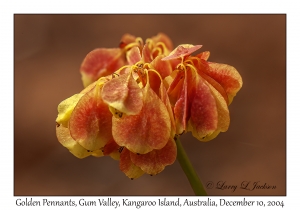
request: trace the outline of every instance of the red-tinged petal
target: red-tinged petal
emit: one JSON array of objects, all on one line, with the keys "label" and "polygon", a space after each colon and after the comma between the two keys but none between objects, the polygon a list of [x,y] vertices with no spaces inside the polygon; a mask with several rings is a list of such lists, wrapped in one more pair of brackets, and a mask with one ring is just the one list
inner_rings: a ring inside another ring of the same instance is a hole
[{"label": "red-tinged petal", "polygon": [[127,73],[129,74],[124,74],[112,79],[112,80],[104,84],[102,91],[102,98],[105,103],[121,112],[126,114],[129,115],[133,115],[137,114],[141,111],[143,104],[143,97],[141,88],[138,85],[134,79],[132,75],[133,74]]},{"label": "red-tinged petal", "polygon": [[120,170],[124,172],[126,176],[132,179],[134,179],[138,178],[144,174],[144,173],[141,169],[141,168],[136,166],[131,160],[130,153],[130,151],[125,148],[124,148],[120,155],[120,162],[119,164]]},{"label": "red-tinged petal", "polygon": [[127,45],[131,43],[135,42],[136,37],[130,34],[127,33],[123,35],[120,41],[119,47],[122,48],[123,48]]},{"label": "red-tinged petal", "polygon": [[150,63],[153,59],[152,55],[151,50],[148,43],[146,43],[143,48],[142,51],[142,59],[144,63]]},{"label": "red-tinged petal", "polygon": [[163,103],[149,86],[146,86],[143,90],[143,97],[144,102],[143,107],[141,111],[138,115],[123,116],[122,118],[113,117],[113,126],[112,130],[114,139],[119,146],[124,146],[133,152],[143,154],[147,153],[155,149],[160,149],[164,147],[169,139],[171,130],[170,119],[166,106]]},{"label": "red-tinged petal", "polygon": [[213,63],[209,62],[209,67],[207,72],[205,73],[208,75],[218,82],[224,89],[228,96],[229,105],[231,103],[233,99],[236,94],[241,88],[243,83],[242,78],[238,72],[235,68],[229,65],[225,64]]},{"label": "red-tinged petal", "polygon": [[211,134],[217,129],[218,123],[218,115],[216,101],[209,87],[201,77],[198,77],[195,88],[196,88],[195,94],[191,102],[191,115],[188,124],[188,130],[192,132],[193,136],[200,140],[206,136]]},{"label": "red-tinged petal", "polygon": [[155,175],[159,173],[164,170],[165,166],[173,164],[176,159],[177,155],[177,148],[174,140],[173,139],[169,139],[168,144],[167,142],[166,146],[159,150],[154,150],[146,154],[141,154],[139,155],[131,152],[130,155],[133,164],[139,167],[146,173],[151,175]]},{"label": "red-tinged petal", "polygon": [[91,152],[84,148],[74,140],[71,136],[68,128],[61,126],[57,127],[56,128],[56,134],[59,142],[65,147],[75,156],[80,159],[83,158],[87,157],[91,155]]},{"label": "red-tinged petal", "polygon": [[171,123],[171,132],[170,137],[174,137],[176,133],[176,128],[173,112],[173,110],[170,102],[169,99],[166,89],[167,88],[165,88],[163,83],[161,83],[159,94],[159,98],[160,97],[162,101],[165,105],[168,111],[170,117]]},{"label": "red-tinged petal", "polygon": [[82,75],[82,79],[85,87],[95,81],[100,77],[109,75],[123,66],[126,62],[124,54],[122,50],[118,48],[107,49],[105,48],[98,48],[88,53],[81,65],[80,71]]},{"label": "red-tinged petal", "polygon": [[[169,97],[171,105],[174,107],[177,101],[178,97],[180,97],[181,92],[183,85],[185,76],[184,78],[184,74],[185,75],[184,71],[173,71],[171,75],[170,74],[171,78],[174,77],[173,81],[171,83],[168,88],[167,93]],[[167,79],[168,78],[169,80],[169,77],[165,78]]]},{"label": "red-tinged petal", "polygon": [[69,122],[69,127],[71,135],[80,145],[89,150],[98,150],[104,146],[112,137],[111,127],[112,125],[112,115],[108,107],[101,98],[101,89],[97,84],[97,86],[84,95],[80,100],[74,109]]},{"label": "red-tinged petal", "polygon": [[218,131],[219,129],[222,133],[223,132],[227,131],[228,128],[230,123],[230,118],[228,106],[224,98],[217,89],[216,89],[208,83],[207,84],[210,88],[213,95],[215,97],[218,114]]},{"label": "red-tinged petal", "polygon": [[183,58],[190,55],[191,54],[202,47],[202,45],[196,45],[182,44],[184,45],[180,45],[176,48],[167,56],[162,59],[163,60],[170,60],[174,59]]},{"label": "red-tinged petal", "polygon": [[133,65],[142,59],[140,51],[138,47],[135,47],[131,48],[128,52],[127,50],[126,57],[129,65]]},{"label": "red-tinged petal", "polygon": [[180,92],[179,98],[178,98],[176,103],[174,107],[174,113],[176,128],[176,133],[179,134],[183,133],[186,129],[187,116],[188,106],[188,94],[187,79],[188,81],[187,75],[187,71],[184,71],[185,75],[183,80],[184,80],[182,88]]},{"label": "red-tinged petal", "polygon": [[118,160],[120,159],[120,146],[112,139],[110,140],[106,143],[106,144],[103,149],[103,154],[106,155],[110,155],[113,159]]},{"label": "red-tinged petal", "polygon": [[72,113],[74,109],[74,108],[80,99],[84,94],[76,94],[66,99],[59,104],[57,110],[58,108],[58,115],[56,119],[56,123],[65,127],[68,127],[69,120]]},{"label": "red-tinged petal", "polygon": [[203,52],[195,56],[199,58],[207,61],[210,55],[210,52],[208,51],[204,51],[206,52]]},{"label": "red-tinged petal", "polygon": [[155,36],[151,37],[151,39],[152,39],[155,44],[156,42],[156,44],[160,42],[164,43],[167,48],[169,51],[173,50],[173,44],[171,40],[166,34],[162,33],[159,33]]},{"label": "red-tinged petal", "polygon": [[165,56],[162,55],[161,56],[157,56],[151,63],[151,64],[156,71],[161,75],[162,79],[163,79],[171,74],[173,70],[171,65],[170,61],[164,61],[161,59]]}]

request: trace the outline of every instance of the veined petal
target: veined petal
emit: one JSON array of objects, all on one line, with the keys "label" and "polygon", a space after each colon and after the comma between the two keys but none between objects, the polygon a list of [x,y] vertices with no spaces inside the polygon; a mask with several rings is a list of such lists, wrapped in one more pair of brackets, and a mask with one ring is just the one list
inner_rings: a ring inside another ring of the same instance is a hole
[{"label": "veined petal", "polygon": [[143,104],[143,97],[141,88],[138,85],[134,79],[131,73],[126,73],[128,74],[119,75],[121,76],[112,79],[108,82],[104,84],[102,91],[102,98],[105,103],[121,112],[126,114],[129,115],[133,115],[137,114],[141,111]]},{"label": "veined petal", "polygon": [[216,103],[217,110],[218,114],[218,123],[216,131],[213,132],[213,133],[206,136],[204,136],[206,137],[200,140],[203,141],[209,141],[216,137],[220,132],[224,132],[227,131],[230,123],[230,118],[229,111],[227,103],[224,99],[224,98],[219,92],[219,91],[214,88],[211,84],[207,83],[206,83],[209,87],[215,99]]},{"label": "veined petal", "polygon": [[167,56],[162,59],[163,60],[171,60],[181,58],[183,58],[190,55],[191,54],[202,47],[202,45],[193,45],[187,44],[183,44],[181,45],[180,45],[176,48]]},{"label": "veined petal", "polygon": [[155,149],[159,149],[163,148],[166,144],[170,136],[171,129],[170,118],[168,111],[165,105],[154,92],[148,84],[143,90],[143,101],[144,99],[143,107],[139,114],[135,115],[126,116],[126,115],[120,118],[113,117],[113,126],[112,130],[114,139],[119,146],[124,146],[131,151],[135,153],[145,154]]},{"label": "veined petal", "polygon": [[212,134],[218,127],[218,115],[216,101],[209,87],[199,75],[197,78],[195,95],[194,96],[191,103],[191,114],[190,118],[188,122],[188,130],[192,132],[193,136],[200,140],[206,136]]},{"label": "veined petal", "polygon": [[119,48],[113,48],[109,49],[103,48],[99,48],[94,50],[87,54],[81,65],[80,71],[82,75],[82,79],[85,87],[87,86],[98,79],[98,78],[112,74],[113,72],[117,70],[121,67],[126,63],[125,57],[123,51]]},{"label": "veined petal", "polygon": [[86,93],[79,101],[74,109],[69,122],[69,127],[71,135],[80,145],[87,149],[92,151],[101,149],[112,137],[111,127],[112,125],[112,115],[108,107],[101,98],[101,87],[97,84],[93,89]]},{"label": "veined petal", "polygon": [[206,51],[202,52],[195,56],[197,57],[206,61],[207,61],[210,55],[210,52],[209,51]]},{"label": "veined petal", "polygon": [[141,168],[144,172],[148,174],[155,175],[159,173],[164,170],[165,166],[173,164],[176,159],[177,155],[177,148],[174,139],[169,139],[168,144],[167,142],[166,146],[159,150],[154,150],[146,154],[141,154],[139,155],[131,152],[130,155],[133,164]]},{"label": "veined petal", "polygon": [[205,73],[207,74],[215,80],[223,87],[226,92],[228,96],[229,105],[231,103],[233,99],[236,94],[241,88],[243,84],[242,78],[238,72],[235,68],[229,65],[225,64],[213,63],[209,62],[209,67],[207,72]]},{"label": "veined petal", "polygon": [[[84,148],[74,140],[71,136],[68,128],[61,126],[57,127],[56,128],[56,134],[59,142],[65,147],[75,156],[78,158],[84,158],[89,156],[92,155],[92,152]],[[104,155],[100,153],[99,156],[103,156]]]},{"label": "veined petal", "polygon": [[128,52],[127,50],[126,57],[129,65],[133,65],[142,59],[142,57],[140,51],[138,47],[135,47],[131,48]]},{"label": "veined petal", "polygon": [[169,51],[173,50],[173,44],[171,40],[166,34],[162,33],[159,33],[155,36],[151,37],[151,39],[152,39],[155,44],[156,42],[156,44],[160,42],[164,43],[167,48]]},{"label": "veined petal", "polygon": [[130,153],[130,151],[125,148],[124,148],[120,155],[120,162],[119,164],[120,170],[124,172],[126,176],[132,179],[134,179],[138,178],[144,174],[144,170],[143,172],[140,167],[136,166],[131,160]]}]

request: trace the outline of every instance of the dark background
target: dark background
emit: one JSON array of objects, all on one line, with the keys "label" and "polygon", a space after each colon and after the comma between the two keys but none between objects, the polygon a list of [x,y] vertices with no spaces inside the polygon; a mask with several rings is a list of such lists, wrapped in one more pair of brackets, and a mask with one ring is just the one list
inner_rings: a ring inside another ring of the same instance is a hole
[{"label": "dark background", "polygon": [[[214,183],[214,189],[207,189],[208,195],[286,195],[286,15],[14,15],[14,195],[194,195],[178,162],[166,167],[162,173],[152,177],[145,175],[136,180],[130,180],[120,171],[117,162],[108,157],[77,159],[57,141],[55,130],[55,121],[57,114],[57,106],[61,101],[82,90],[81,76],[79,72],[80,64],[87,53],[97,47],[116,48],[123,33],[130,33],[145,39],[153,36],[160,32],[164,32],[172,39],[174,46],[181,44],[199,44],[203,45],[199,52],[209,50],[211,54],[209,61],[229,64],[235,67],[243,77],[244,85],[230,106],[231,124],[228,131],[220,134],[217,138],[207,143],[203,143],[186,134],[180,139],[204,185],[210,181]],[[250,191],[238,189],[243,181],[257,182],[277,187],[275,189],[263,189]],[[219,181],[226,182],[225,185],[238,185],[236,191],[215,189]]]}]

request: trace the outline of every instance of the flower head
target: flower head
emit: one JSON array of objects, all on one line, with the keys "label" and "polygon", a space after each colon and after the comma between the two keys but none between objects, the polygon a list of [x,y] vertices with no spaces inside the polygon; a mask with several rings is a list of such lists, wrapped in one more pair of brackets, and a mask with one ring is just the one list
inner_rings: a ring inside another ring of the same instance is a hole
[{"label": "flower head", "polygon": [[152,175],[159,173],[168,165],[174,163],[177,155],[177,150],[175,142],[176,136],[189,131],[200,141],[207,141],[216,137],[219,133],[227,130],[230,122],[228,106],[242,85],[242,80],[238,72],[232,67],[228,65],[208,62],[209,52],[203,52],[194,56],[190,55],[201,47],[201,45],[180,45],[172,51],[172,43],[166,35],[160,34],[149,39],[143,44],[142,39],[127,34],[122,37],[119,48],[111,49],[100,48],[89,53],[82,64],[81,71],[85,86],[84,90],[63,101],[59,104],[56,131],[59,142],[78,158],[84,158],[91,155],[96,157],[109,156],[120,161],[120,169],[131,179],[137,178],[145,173]]}]

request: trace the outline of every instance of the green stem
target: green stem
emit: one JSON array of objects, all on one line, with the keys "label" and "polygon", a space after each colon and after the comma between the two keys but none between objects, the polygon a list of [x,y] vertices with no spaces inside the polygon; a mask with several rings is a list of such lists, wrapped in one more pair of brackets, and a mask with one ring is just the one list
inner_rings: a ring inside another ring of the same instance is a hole
[{"label": "green stem", "polygon": [[203,186],[188,157],[181,143],[179,138],[178,137],[176,141],[177,149],[177,159],[181,166],[188,179],[193,190],[195,194],[196,195],[203,196],[207,195],[207,194]]}]

